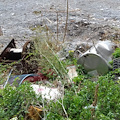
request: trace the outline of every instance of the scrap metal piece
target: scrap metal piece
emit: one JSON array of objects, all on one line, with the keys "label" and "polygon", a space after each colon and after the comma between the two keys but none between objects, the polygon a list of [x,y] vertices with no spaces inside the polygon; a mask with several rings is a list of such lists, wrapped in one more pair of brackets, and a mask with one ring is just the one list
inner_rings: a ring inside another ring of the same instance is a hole
[{"label": "scrap metal piece", "polygon": [[15,41],[16,40],[12,39],[9,44],[5,47],[0,56],[0,60],[4,59],[2,60],[7,59],[10,57],[9,55],[11,47],[12,48],[16,48]]},{"label": "scrap metal piece", "polygon": [[28,55],[28,50],[29,52],[32,48],[32,41],[30,40],[28,41],[23,45],[22,54],[22,58],[26,57],[27,53]]},{"label": "scrap metal piece", "polygon": [[0,62],[11,63],[11,62],[19,60],[27,56],[28,54],[28,50],[29,52],[32,48],[31,49],[32,43],[32,41],[28,40],[30,41],[24,42],[26,43],[22,46],[20,47],[22,48],[17,48],[15,42],[15,41],[16,40],[12,39],[9,44],[5,47],[3,49],[2,53],[0,55]]},{"label": "scrap metal piece", "polygon": [[77,62],[79,64],[83,65],[83,66],[87,72],[91,72],[93,71],[92,75],[93,74],[98,74],[102,75],[108,72],[109,68],[111,68],[111,65],[109,63],[112,59],[112,53],[113,53],[115,48],[115,44],[114,44],[110,41],[106,40],[108,41],[103,41],[97,42],[99,43],[93,46],[93,47],[83,54],[79,56],[79,58]]}]

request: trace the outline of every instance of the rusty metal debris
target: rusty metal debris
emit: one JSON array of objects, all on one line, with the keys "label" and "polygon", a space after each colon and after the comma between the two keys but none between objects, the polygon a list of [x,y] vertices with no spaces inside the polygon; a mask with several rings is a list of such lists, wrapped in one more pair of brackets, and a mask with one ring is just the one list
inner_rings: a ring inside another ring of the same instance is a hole
[{"label": "rusty metal debris", "polygon": [[12,39],[9,44],[5,47],[4,48],[0,55],[0,62],[10,63],[14,61],[17,61],[23,58],[23,56],[24,58],[27,52],[28,47],[27,49],[28,45],[32,42],[31,41],[27,41],[21,48],[17,48],[15,42],[15,41],[16,40]]},{"label": "rusty metal debris", "polygon": [[17,49],[15,44],[15,40],[13,39],[12,39],[9,44],[5,47],[0,56],[0,62],[4,62],[2,61],[9,62],[13,62],[13,61],[21,59],[22,47],[21,49]]},{"label": "rusty metal debris", "polygon": [[16,48],[15,42],[13,38],[10,42],[5,48],[2,52],[0,56],[0,60],[11,60],[13,56],[11,52],[11,48],[12,49]]}]

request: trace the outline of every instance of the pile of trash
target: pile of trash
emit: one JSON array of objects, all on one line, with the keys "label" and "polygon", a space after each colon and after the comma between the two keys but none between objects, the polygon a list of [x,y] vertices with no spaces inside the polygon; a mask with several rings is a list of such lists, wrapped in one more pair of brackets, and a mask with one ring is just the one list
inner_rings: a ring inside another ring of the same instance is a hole
[{"label": "pile of trash", "polygon": [[[107,73],[111,67],[110,63],[109,63],[112,59],[112,54],[114,51],[116,47],[116,46],[113,42],[106,40],[108,41],[100,41],[96,44],[92,44],[94,45],[91,47],[85,47],[90,49],[84,50],[86,49],[82,46],[76,47],[76,50],[74,50],[74,55],[77,56],[77,64],[78,64],[82,65],[87,72],[92,75],[103,75]],[[49,78],[45,75],[42,73],[37,72],[37,73],[22,74],[18,75],[14,75],[12,74],[13,70],[11,70],[6,81],[2,87],[0,88],[3,89],[6,87],[7,83],[8,84],[12,86],[13,85],[17,87],[23,83],[23,82],[28,81],[32,83],[31,86],[37,97],[42,96],[42,99],[53,100],[55,101],[63,96],[64,96],[64,89],[61,83],[56,87],[49,87],[45,85],[37,84],[36,83],[36,82],[43,81],[49,81]],[[5,64],[10,63],[21,60],[22,61],[27,54],[28,49],[30,49],[31,48],[27,45],[31,43],[31,41],[27,41],[23,47],[18,49],[17,49],[15,44],[15,40],[13,39],[4,49],[1,53],[0,58],[0,62]],[[69,75],[68,83],[72,82],[72,80],[73,78],[78,76],[77,72],[76,71],[76,67],[75,65],[71,65],[67,67],[68,71],[68,77]],[[33,117],[32,112],[36,109],[37,112],[41,114],[42,112],[42,110],[38,108],[31,106],[30,105],[29,111],[28,109],[29,113],[28,115],[31,119]],[[38,115],[36,115],[36,119],[38,117],[36,120],[40,119],[39,118]],[[51,74],[51,69],[50,71],[49,70],[47,74]],[[35,109],[33,110],[31,112],[31,109]]]},{"label": "pile of trash", "polygon": [[[114,51],[116,47],[116,45],[112,42],[108,40],[105,41],[100,41],[96,44],[92,44],[94,45],[92,47],[86,47],[85,48],[85,43],[83,47],[83,44],[82,44],[78,46],[77,44],[75,51],[74,49],[74,55],[77,56],[77,64],[79,64],[83,66],[84,68],[88,73],[88,74],[97,75],[101,75],[106,74],[111,68],[111,64],[110,66],[109,62],[112,61],[112,54]],[[22,61],[27,54],[27,51],[32,48],[30,46],[32,42],[31,41],[27,41],[23,46],[22,48],[16,48],[15,40],[13,38],[10,42],[4,49],[1,53],[0,58],[0,62],[2,62],[5,64],[16,61],[20,60]],[[46,76],[42,73],[34,73],[18,75],[11,75],[12,73],[12,69],[7,80],[5,83],[4,87],[9,83],[11,86],[15,81],[16,85],[14,86],[18,86],[20,85],[25,81],[33,82],[34,83],[37,81],[48,80],[47,76]],[[77,76],[76,67],[73,65],[67,67],[68,71],[69,78],[71,79]],[[47,74],[52,74],[50,69]],[[90,48],[86,50],[85,50],[86,48]],[[88,44],[86,44],[86,46],[88,46]],[[29,44],[29,48],[28,46]]]}]

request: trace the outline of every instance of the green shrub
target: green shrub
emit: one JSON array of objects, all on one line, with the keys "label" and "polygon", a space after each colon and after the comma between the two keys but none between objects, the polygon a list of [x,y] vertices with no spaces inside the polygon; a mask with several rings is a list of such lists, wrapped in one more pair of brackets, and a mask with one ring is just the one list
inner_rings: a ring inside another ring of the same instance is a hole
[{"label": "green shrub", "polygon": [[30,86],[30,84],[25,82],[26,83],[24,83],[18,87],[17,88],[9,86],[5,86],[7,87],[3,90],[2,102],[0,104],[0,112],[1,110],[0,114],[1,112],[0,119],[2,120],[3,118],[3,120],[7,118],[8,119],[12,118],[12,117],[16,116],[20,119],[23,119],[21,118],[25,117],[25,113],[27,112],[28,107],[32,104],[36,103],[37,101],[37,100],[36,96],[34,92]]},{"label": "green shrub", "polygon": [[[88,120],[92,119],[97,120],[118,120],[119,117],[120,119],[120,93],[119,95],[120,88],[119,84],[117,84],[113,81],[114,77],[110,72],[108,75],[102,76],[99,77],[97,82],[95,82],[91,80],[88,78],[88,79],[83,76],[81,78],[79,75],[77,79],[77,77],[73,80],[78,79],[75,81],[81,81],[80,85],[78,84],[74,85],[74,89],[72,88],[68,89],[65,90],[65,97],[64,95],[63,104],[65,109],[68,115],[68,118],[72,120]],[[49,106],[51,106],[48,108],[50,108],[47,113],[47,119],[50,120],[50,119],[57,120],[62,120],[63,118],[66,119],[66,116],[64,112],[61,104],[58,102],[61,102],[62,103],[61,99],[60,101],[55,103],[52,102]],[[92,111],[91,113],[92,108],[91,105],[92,105],[95,98],[95,88],[97,84],[99,85],[97,93],[98,97],[97,98],[97,104],[95,108],[94,115],[92,118]],[[74,90],[75,89],[76,89],[76,93]],[[83,79],[84,78],[86,79]]]},{"label": "green shrub", "polygon": [[98,102],[98,106],[99,110],[101,113],[101,115],[103,115],[107,117],[109,117],[109,119],[115,119],[120,118],[120,96],[119,92],[120,90],[120,86],[119,84],[115,84],[114,80],[113,82],[113,76],[112,78],[111,74],[109,74],[105,76],[101,76],[99,79],[98,84],[99,82],[99,86],[98,99],[99,99]]},{"label": "green shrub", "polygon": [[120,57],[120,48],[116,48],[116,49],[113,54],[112,54],[114,58],[116,58]]}]

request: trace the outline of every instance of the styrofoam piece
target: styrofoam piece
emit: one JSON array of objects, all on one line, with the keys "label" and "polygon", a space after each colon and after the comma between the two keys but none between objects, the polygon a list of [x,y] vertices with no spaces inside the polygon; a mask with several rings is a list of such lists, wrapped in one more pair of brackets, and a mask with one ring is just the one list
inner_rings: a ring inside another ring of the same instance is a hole
[{"label": "styrofoam piece", "polygon": [[11,52],[17,53],[21,53],[22,52],[22,48],[20,49],[15,48],[11,48],[10,51]]},{"label": "styrofoam piece", "polygon": [[41,85],[41,86],[34,84],[32,85],[31,86],[35,92],[36,94],[36,95],[40,96],[38,95],[42,95],[42,97],[43,99],[54,100],[60,97],[61,95],[58,89],[59,88],[51,88],[44,86]]}]

